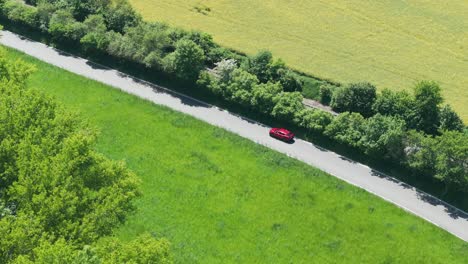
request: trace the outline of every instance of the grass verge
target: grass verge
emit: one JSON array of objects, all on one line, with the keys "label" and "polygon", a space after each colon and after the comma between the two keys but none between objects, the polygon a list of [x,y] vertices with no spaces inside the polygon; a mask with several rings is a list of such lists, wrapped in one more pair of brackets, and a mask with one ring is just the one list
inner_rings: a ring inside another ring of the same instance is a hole
[{"label": "grass verge", "polygon": [[143,180],[143,197],[136,202],[138,210],[116,234],[125,240],[145,231],[170,239],[177,262],[184,263],[234,262],[239,263],[341,262],[356,263],[461,263],[468,258],[468,244],[440,229],[362,190],[349,185],[314,168],[190,117],[150,103],[91,80],[78,76],[9,49],[8,56],[22,59],[36,65],[39,70],[29,80],[32,86],[54,96],[69,108],[80,111],[81,115],[101,131],[98,141],[98,150],[113,159],[123,159]]}]

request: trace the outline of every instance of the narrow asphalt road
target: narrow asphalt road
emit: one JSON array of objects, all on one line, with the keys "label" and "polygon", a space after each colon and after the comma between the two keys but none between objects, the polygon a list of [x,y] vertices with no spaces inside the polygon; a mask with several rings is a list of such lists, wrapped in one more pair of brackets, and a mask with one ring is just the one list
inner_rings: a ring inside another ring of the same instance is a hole
[{"label": "narrow asphalt road", "polygon": [[6,31],[1,32],[0,44],[16,49],[44,61],[69,71],[101,82],[150,101],[190,115],[213,125],[224,128],[241,136],[314,166],[349,183],[362,188],[444,229],[458,237],[468,242],[468,214],[451,206],[436,198],[374,170],[365,165],[355,162],[328,150],[323,149],[305,141],[299,139],[293,144],[287,144],[269,137],[268,133],[269,127],[239,116],[197,100],[165,89],[119,72],[52,48],[42,44]]}]

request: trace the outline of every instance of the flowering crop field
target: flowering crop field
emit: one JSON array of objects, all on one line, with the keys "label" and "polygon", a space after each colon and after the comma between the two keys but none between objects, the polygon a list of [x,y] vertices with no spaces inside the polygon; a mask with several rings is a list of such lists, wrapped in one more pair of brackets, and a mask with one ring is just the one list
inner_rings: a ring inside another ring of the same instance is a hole
[{"label": "flowering crop field", "polygon": [[188,29],[198,29],[212,34],[215,40],[221,44],[252,55],[260,49],[269,49],[277,56],[285,60],[291,67],[320,77],[342,82],[369,81],[381,88],[402,89],[409,89],[416,81],[425,79],[434,80],[441,84],[446,102],[454,106],[466,123],[468,116],[468,0],[439,1],[435,0],[393,1],[368,1],[362,0],[346,1],[342,0],[330,1],[237,0],[129,0],[147,20],[165,21],[170,24]]}]

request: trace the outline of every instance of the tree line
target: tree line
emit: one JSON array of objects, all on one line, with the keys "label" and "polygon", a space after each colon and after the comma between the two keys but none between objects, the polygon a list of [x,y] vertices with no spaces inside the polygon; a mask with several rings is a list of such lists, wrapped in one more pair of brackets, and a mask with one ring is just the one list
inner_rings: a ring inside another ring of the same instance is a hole
[{"label": "tree line", "polygon": [[96,131],[73,113],[68,112],[51,98],[27,85],[27,78],[34,71],[33,67],[21,61],[12,61],[5,59],[5,50],[0,50],[0,247],[0,263],[77,263],[97,264],[112,263],[171,263],[170,244],[166,239],[154,237],[148,234],[144,234],[129,242],[125,242],[111,236],[113,230],[120,226],[134,209],[132,201],[140,195],[138,178],[123,163],[110,160],[94,150]]},{"label": "tree line", "polygon": [[320,89],[320,100],[341,114],[336,117],[326,112],[307,108],[302,104],[302,81],[279,59],[274,59],[270,52],[262,51],[253,56],[244,56],[217,45],[209,34],[196,31],[186,31],[157,22],[144,22],[126,0],[87,0],[83,1],[67,0],[26,0],[27,5],[13,0],[0,0],[0,14],[9,20],[39,30],[58,43],[78,43],[82,49],[90,54],[103,53],[116,59],[132,61],[169,74],[183,80],[196,83],[200,89],[206,89],[227,101],[264,114],[278,120],[295,125],[311,133],[322,135],[339,143],[358,150],[373,159],[378,158],[410,169],[414,172],[443,182],[448,189],[468,191],[468,142],[466,128],[457,113],[448,105],[442,105],[443,101],[438,83],[428,81],[416,83],[412,93],[387,90],[377,93],[375,86],[366,82],[343,85],[324,84]]},{"label": "tree line", "polygon": [[232,59],[221,60],[212,71],[203,71],[197,83],[228,101],[238,104],[302,128],[311,133],[329,138],[339,143],[358,150],[373,159],[382,159],[410,169],[416,173],[429,176],[444,183],[447,190],[468,191],[468,133],[460,117],[447,105],[442,105],[441,89],[437,83],[430,81],[421,81],[414,85],[412,94],[405,91],[397,92],[385,89],[379,94],[371,83],[353,83],[340,87],[336,87],[326,84],[321,87],[321,101],[326,104],[330,104],[335,111],[342,112],[336,117],[325,111],[304,107],[302,95],[298,92],[284,90],[281,81],[272,77],[259,80],[257,65],[263,65],[264,76],[274,76],[274,72],[278,70],[277,65],[267,51],[249,58],[249,63],[240,65]]}]

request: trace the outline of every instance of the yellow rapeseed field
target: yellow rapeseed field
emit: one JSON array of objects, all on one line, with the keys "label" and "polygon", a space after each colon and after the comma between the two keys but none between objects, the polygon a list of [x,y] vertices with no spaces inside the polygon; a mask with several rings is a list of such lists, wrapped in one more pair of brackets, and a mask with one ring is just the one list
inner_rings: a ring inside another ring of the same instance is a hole
[{"label": "yellow rapeseed field", "polygon": [[278,57],[282,58],[292,67],[317,76],[342,82],[369,81],[381,88],[401,89],[410,88],[416,81],[426,79],[435,80],[441,84],[446,101],[454,106],[466,122],[468,121],[468,0],[439,1],[441,0],[381,1],[356,0],[352,1],[338,0],[333,1],[317,0],[129,0],[146,19],[161,21],[187,29],[198,29],[212,34],[217,43],[251,54],[261,49],[269,49]]}]

